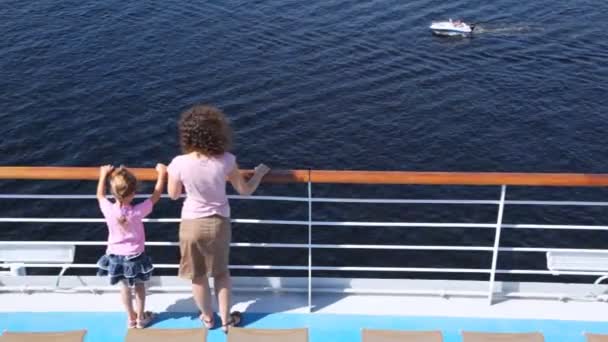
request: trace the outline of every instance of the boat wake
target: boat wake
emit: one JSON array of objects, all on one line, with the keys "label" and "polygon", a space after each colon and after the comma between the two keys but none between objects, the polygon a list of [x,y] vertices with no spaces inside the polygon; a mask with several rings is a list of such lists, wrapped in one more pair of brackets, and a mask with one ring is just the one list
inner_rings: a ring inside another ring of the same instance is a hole
[{"label": "boat wake", "polygon": [[497,23],[493,21],[502,19],[504,18],[493,19],[488,21],[476,22],[472,22],[468,23],[460,20],[454,20],[450,19],[441,21],[433,21],[429,27],[434,35],[454,37],[470,37],[474,35],[481,34],[510,35],[521,34],[540,30],[539,28],[530,25]]},{"label": "boat wake", "polygon": [[504,35],[519,34],[537,31],[541,30],[539,28],[528,25],[506,26],[488,26],[480,24],[475,27],[474,32],[476,34],[499,34]]}]

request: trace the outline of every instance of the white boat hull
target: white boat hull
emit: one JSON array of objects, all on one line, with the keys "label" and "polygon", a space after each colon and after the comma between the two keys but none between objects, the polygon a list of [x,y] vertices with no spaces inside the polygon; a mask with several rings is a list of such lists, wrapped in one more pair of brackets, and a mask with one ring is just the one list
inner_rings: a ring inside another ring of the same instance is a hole
[{"label": "white boat hull", "polygon": [[436,35],[443,36],[460,36],[465,37],[470,35],[471,34],[469,31],[469,33],[457,31],[443,30],[432,30],[432,33]]},{"label": "white boat hull", "polygon": [[470,35],[473,31],[473,26],[467,24],[463,22],[448,20],[450,21],[433,22],[429,27],[433,33],[433,34],[443,36],[466,36]]}]

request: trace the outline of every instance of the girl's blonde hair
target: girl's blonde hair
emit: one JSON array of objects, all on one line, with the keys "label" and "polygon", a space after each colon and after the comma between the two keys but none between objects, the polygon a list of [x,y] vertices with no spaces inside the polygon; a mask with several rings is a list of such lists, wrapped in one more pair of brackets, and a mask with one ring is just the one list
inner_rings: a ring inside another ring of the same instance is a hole
[{"label": "girl's blonde hair", "polygon": [[[110,189],[112,193],[118,202],[122,205],[127,198],[135,193],[137,184],[137,180],[135,176],[129,171],[121,165],[120,167],[116,169],[111,173],[109,181],[110,185]],[[119,223],[124,226],[127,221],[126,217],[123,213],[118,219]]]}]

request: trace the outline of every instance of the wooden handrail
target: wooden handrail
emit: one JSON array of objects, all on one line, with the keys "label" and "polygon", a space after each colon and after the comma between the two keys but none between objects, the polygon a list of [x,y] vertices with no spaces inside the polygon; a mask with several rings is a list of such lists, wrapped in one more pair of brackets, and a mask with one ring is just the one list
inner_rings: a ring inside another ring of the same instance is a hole
[{"label": "wooden handrail", "polygon": [[[314,183],[365,184],[409,184],[422,185],[426,184],[437,185],[509,185],[532,186],[608,186],[608,174],[541,173],[472,172],[414,172],[392,171],[349,171],[327,170],[274,170],[264,178],[264,182],[279,183],[304,183],[309,180]],[[95,167],[14,167],[0,167],[0,179],[73,180],[97,180],[99,169]],[[151,181],[156,179],[156,171],[151,168],[128,168],[141,180]],[[240,170],[247,177],[252,174],[252,170]]]}]

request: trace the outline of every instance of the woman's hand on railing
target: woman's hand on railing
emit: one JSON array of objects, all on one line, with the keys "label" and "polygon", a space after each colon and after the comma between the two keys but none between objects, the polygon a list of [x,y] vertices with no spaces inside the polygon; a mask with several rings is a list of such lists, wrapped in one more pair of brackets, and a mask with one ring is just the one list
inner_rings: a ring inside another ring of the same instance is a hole
[{"label": "woman's hand on railing", "polygon": [[254,168],[254,176],[257,174],[259,174],[260,181],[270,170],[270,168],[264,164],[262,163],[260,164]]},{"label": "woman's hand on railing", "polygon": [[239,194],[247,196],[251,195],[256,190],[260,183],[262,179],[270,170],[270,168],[264,164],[260,164],[255,167],[253,176],[247,181],[239,171],[237,165],[234,169],[228,176],[228,178],[232,185]]},{"label": "woman's hand on railing", "polygon": [[257,189],[263,178],[270,170],[270,168],[264,164],[260,164],[254,168],[254,174],[250,180],[249,180],[248,184],[251,190],[249,194],[249,195],[253,193]]},{"label": "woman's hand on railing", "polygon": [[158,163],[155,168],[157,172],[157,180],[154,189],[154,191],[150,199],[154,204],[161,198],[162,193],[164,189],[165,180],[167,176],[167,166],[163,164],[159,163]]}]

